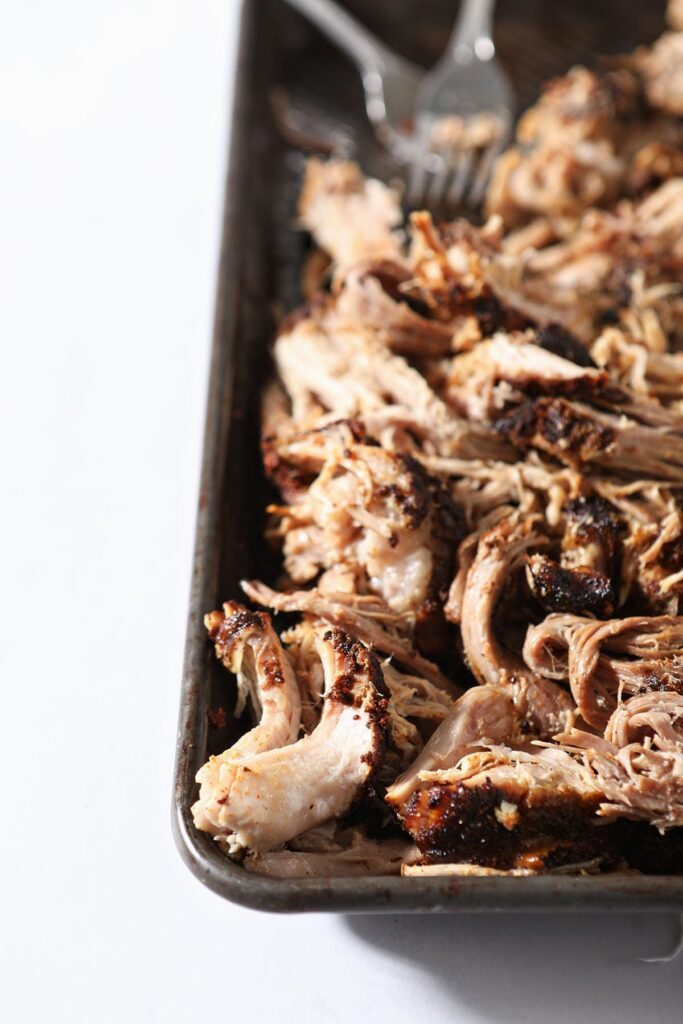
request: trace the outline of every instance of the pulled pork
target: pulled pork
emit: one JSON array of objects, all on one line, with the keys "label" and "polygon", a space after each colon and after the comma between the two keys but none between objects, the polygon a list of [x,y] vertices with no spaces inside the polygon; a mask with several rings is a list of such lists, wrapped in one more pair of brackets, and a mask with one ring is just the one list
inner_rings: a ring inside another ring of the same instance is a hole
[{"label": "pulled pork", "polygon": [[598,814],[606,818],[624,818],[649,822],[661,832],[683,825],[683,694],[653,691],[624,701],[614,712],[608,723],[603,740],[598,740],[576,730],[558,738],[568,746],[584,751],[584,761],[602,798]]},{"label": "pulled pork", "polygon": [[[365,787],[371,784],[383,757],[387,724],[387,698],[381,670],[374,655],[339,629],[317,631],[316,647],[322,666],[325,685],[321,718],[312,732],[298,741],[291,731],[277,738],[273,729],[268,730],[263,718],[257,727],[221,755],[211,758],[199,773],[200,795],[193,809],[196,825],[226,840],[232,855],[247,850],[263,853],[348,810]],[[264,695],[268,689],[292,688],[292,670],[283,671],[286,656],[269,629],[267,659],[255,663],[257,686]],[[250,616],[265,625],[266,616],[233,607],[220,628],[230,636]]]},{"label": "pulled pork", "polygon": [[[243,581],[249,600],[286,618],[279,638],[268,615],[230,602],[205,620],[219,659],[237,677],[238,715],[249,705],[256,725],[201,768],[194,822],[250,871],[284,877],[378,874],[528,874],[615,870],[680,871],[683,825],[683,239],[683,18],[676,0],[662,39],[597,71],[577,67],[552,83],[518,124],[516,143],[499,159],[487,196],[488,218],[480,228],[463,220],[435,224],[428,212],[415,211],[405,226],[397,193],[344,160],[308,161],[298,213],[314,244],[303,283],[307,304],[283,319],[273,349],[276,376],[264,393],[261,443],[264,466],[274,491],[268,510],[267,541],[282,555],[282,574],[274,583]],[[464,126],[451,117],[440,126],[439,146],[463,143]]]}]

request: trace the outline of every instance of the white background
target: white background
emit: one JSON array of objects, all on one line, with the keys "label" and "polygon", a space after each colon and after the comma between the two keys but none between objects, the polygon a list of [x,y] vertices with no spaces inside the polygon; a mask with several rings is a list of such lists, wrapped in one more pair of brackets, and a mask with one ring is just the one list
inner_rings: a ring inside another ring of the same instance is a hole
[{"label": "white background", "polygon": [[168,811],[222,196],[227,117],[237,28],[237,0],[5,0],[0,15],[0,441],[2,448],[0,662],[1,692],[0,1017],[9,1024],[28,1022],[332,1021],[599,1022],[680,1021],[683,981],[680,963],[646,966],[635,959],[667,950],[676,929],[673,917],[277,917],[234,908],[200,886],[183,865],[173,846]]}]

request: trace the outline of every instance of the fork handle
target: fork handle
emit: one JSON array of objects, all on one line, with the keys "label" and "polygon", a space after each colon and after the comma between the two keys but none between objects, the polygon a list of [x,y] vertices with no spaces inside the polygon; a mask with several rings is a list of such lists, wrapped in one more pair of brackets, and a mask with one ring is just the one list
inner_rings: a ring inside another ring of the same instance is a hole
[{"label": "fork handle", "polygon": [[455,27],[449,41],[448,48],[452,50],[460,46],[466,46],[472,50],[476,42],[481,39],[491,39],[495,0],[462,0]]},{"label": "fork handle", "polygon": [[382,73],[385,68],[400,63],[400,58],[389,49],[375,36],[345,10],[331,0],[286,0],[290,5],[304,15],[317,26],[319,30],[340,47],[359,67],[363,75]]}]

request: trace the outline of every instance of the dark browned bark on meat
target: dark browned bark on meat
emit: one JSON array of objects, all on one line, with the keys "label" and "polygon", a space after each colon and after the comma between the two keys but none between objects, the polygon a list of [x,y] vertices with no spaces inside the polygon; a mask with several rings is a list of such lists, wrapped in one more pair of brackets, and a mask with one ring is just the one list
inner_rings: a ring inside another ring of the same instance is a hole
[{"label": "dark browned bark on meat", "polygon": [[474,788],[459,784],[423,784],[415,791],[405,807],[403,824],[429,862],[450,861],[475,863],[498,868],[529,867],[542,870],[596,858],[614,858],[618,847],[618,830],[614,827],[597,827],[595,815],[598,804],[594,797],[582,799],[561,795],[548,797],[531,806],[524,801],[518,805],[519,823],[513,828],[506,827],[495,815],[504,800],[517,801],[517,793],[498,788],[488,781]]},{"label": "dark browned bark on meat", "polygon": [[567,566],[585,565],[606,575],[615,581],[618,573],[618,565],[619,521],[609,503],[600,497],[578,497],[567,502],[563,510],[565,518],[565,530],[562,542],[562,563]]},{"label": "dark browned bark on meat", "polygon": [[[264,433],[261,439],[261,451],[264,470],[268,476],[275,484],[284,500],[291,501],[304,494],[315,478],[320,467],[320,462],[313,464],[310,460],[293,457],[283,453],[283,441],[285,449],[288,441],[301,440],[307,436],[312,436],[317,431],[309,431],[291,438],[282,438],[276,433]],[[364,424],[360,419],[347,418],[328,423],[320,429],[320,433],[330,433],[344,429],[348,430],[350,439],[360,444],[375,446],[379,443],[369,435]]]},{"label": "dark browned bark on meat", "polygon": [[425,480],[425,486],[430,493],[433,510],[433,522],[432,535],[434,539],[433,568],[425,599],[417,611],[414,634],[415,647],[425,656],[436,661],[448,672],[461,667],[460,659],[456,652],[458,640],[458,630],[445,618],[444,609],[455,570],[458,546],[466,535],[466,524],[461,510],[443,485],[420,468]]},{"label": "dark browned bark on meat", "polygon": [[527,580],[536,599],[546,612],[571,612],[577,614],[592,614],[599,618],[607,618],[613,613],[616,601],[614,590],[610,579],[602,573],[586,567],[581,567],[574,569],[565,569],[552,559],[544,555],[535,555],[527,558]]},{"label": "dark browned bark on meat", "polygon": [[570,402],[562,398],[540,398],[525,401],[497,421],[495,429],[522,451],[534,446],[549,453],[564,463],[577,468],[596,459],[600,455],[608,452],[615,442],[618,434],[614,430],[577,410]]},{"label": "dark browned bark on meat", "polygon": [[556,323],[552,323],[536,331],[536,341],[541,347],[550,352],[583,367],[595,369],[596,365],[587,348],[578,338],[562,325]]}]

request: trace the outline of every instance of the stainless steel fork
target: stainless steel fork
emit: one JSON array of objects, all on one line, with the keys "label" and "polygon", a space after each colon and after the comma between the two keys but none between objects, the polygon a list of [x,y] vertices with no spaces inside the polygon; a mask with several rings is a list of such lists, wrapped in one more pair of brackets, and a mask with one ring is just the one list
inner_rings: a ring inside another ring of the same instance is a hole
[{"label": "stainless steel fork", "polygon": [[[406,159],[410,164],[406,199],[410,205],[424,205],[429,208],[446,209],[460,204],[476,207],[481,201],[496,158],[509,140],[515,105],[512,88],[496,57],[492,28],[495,0],[463,0],[459,16],[445,52],[435,67],[424,76],[415,100],[415,130],[406,147]],[[446,126],[447,120],[458,131],[450,144],[438,145],[436,131],[440,123]],[[477,128],[482,137],[476,138]]]},{"label": "stainless steel fork", "polygon": [[[512,91],[495,57],[491,28],[495,0],[463,0],[456,26],[443,57],[428,74],[393,52],[333,0],[286,0],[350,56],[359,69],[365,93],[367,115],[380,141],[391,151],[400,166],[406,183],[405,202],[412,207],[422,205],[441,213],[460,203],[476,207],[483,195],[495,159],[509,137],[514,103]],[[463,130],[459,144],[436,147],[434,129],[441,122],[460,118]],[[495,129],[485,144],[473,144],[467,127],[484,114],[490,115]]]}]

